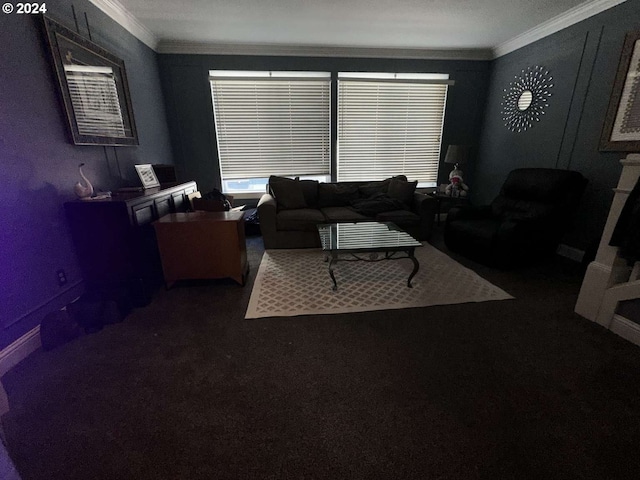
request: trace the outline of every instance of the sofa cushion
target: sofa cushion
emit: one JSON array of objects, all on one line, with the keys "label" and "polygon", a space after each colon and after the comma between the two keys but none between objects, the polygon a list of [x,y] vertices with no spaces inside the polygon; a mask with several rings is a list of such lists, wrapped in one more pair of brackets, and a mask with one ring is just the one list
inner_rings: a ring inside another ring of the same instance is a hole
[{"label": "sofa cushion", "polygon": [[374,217],[378,214],[384,212],[402,209],[404,208],[404,204],[397,199],[393,199],[384,194],[379,194],[373,197],[364,199],[360,199],[353,201],[351,205],[355,211],[365,216]]},{"label": "sofa cushion", "polygon": [[325,222],[331,223],[348,222],[352,222],[372,220],[371,218],[363,215],[357,212],[351,207],[327,207],[320,209],[325,218]]},{"label": "sofa cushion", "polygon": [[276,216],[276,224],[277,230],[286,231],[316,231],[316,225],[325,222],[325,218],[319,209],[302,208],[304,209],[292,209],[279,211]]},{"label": "sofa cushion", "polygon": [[318,188],[319,182],[316,180],[300,180],[299,183],[302,189],[306,204],[307,208],[318,208]]},{"label": "sofa cushion", "polygon": [[277,202],[278,210],[297,209],[307,208],[307,205],[302,188],[299,181],[284,177],[272,176],[269,179],[269,187]]},{"label": "sofa cushion", "polygon": [[375,217],[375,220],[381,222],[392,222],[400,227],[404,227],[413,226],[419,224],[420,220],[420,216],[414,213],[407,210],[394,210],[377,214]]},{"label": "sofa cushion", "polygon": [[352,184],[330,183],[320,183],[318,187],[318,205],[320,208],[329,207],[334,207],[349,206],[352,201],[359,198],[358,186]]},{"label": "sofa cushion", "polygon": [[415,190],[417,185],[417,181],[410,182],[401,180],[397,178],[392,178],[389,184],[387,192],[388,196],[392,198],[396,199],[400,201],[407,206],[411,206],[413,198],[413,194]]}]

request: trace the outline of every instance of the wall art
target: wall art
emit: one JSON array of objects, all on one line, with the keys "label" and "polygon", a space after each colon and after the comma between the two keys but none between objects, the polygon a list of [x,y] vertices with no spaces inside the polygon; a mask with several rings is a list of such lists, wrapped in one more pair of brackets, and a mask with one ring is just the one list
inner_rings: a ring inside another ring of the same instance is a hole
[{"label": "wall art", "polygon": [[553,78],[543,66],[535,66],[523,69],[520,75],[516,75],[514,81],[510,83],[508,88],[504,89],[503,101],[501,102],[503,119],[506,127],[513,132],[522,132],[528,129],[544,115],[544,109],[549,106],[547,101],[551,95],[550,90],[553,86]]},{"label": "wall art", "polygon": [[122,60],[74,32],[43,15],[43,22],[73,142],[78,145],[138,145],[138,140],[124,63]]},{"label": "wall art", "polygon": [[640,152],[640,32],[634,32],[626,35],[607,113],[605,119],[600,144],[600,151],[633,151]]}]

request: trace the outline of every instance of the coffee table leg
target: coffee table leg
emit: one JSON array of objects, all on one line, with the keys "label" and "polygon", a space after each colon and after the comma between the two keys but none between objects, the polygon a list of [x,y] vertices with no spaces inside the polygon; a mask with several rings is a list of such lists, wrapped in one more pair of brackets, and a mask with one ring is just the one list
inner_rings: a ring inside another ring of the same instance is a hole
[{"label": "coffee table leg", "polygon": [[332,288],[335,292],[337,289],[337,283],[334,274],[333,269],[333,265],[338,262],[338,258],[336,254],[332,253],[331,255],[331,259],[329,263],[329,274],[333,282],[333,286]]},{"label": "coffee table leg", "polygon": [[408,279],[407,286],[410,288],[412,288],[411,282],[412,278],[416,275],[419,269],[419,263],[415,257],[414,254],[415,249],[411,249],[407,251],[408,256],[412,261],[414,265],[413,271],[411,273]]}]

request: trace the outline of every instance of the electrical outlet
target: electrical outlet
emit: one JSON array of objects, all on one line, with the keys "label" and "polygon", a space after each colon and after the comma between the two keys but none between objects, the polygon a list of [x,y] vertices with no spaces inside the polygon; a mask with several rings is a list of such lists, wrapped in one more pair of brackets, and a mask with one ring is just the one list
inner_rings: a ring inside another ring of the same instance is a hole
[{"label": "electrical outlet", "polygon": [[65,271],[63,269],[59,269],[56,273],[57,274],[58,282],[59,286],[63,286],[67,283],[67,279]]}]

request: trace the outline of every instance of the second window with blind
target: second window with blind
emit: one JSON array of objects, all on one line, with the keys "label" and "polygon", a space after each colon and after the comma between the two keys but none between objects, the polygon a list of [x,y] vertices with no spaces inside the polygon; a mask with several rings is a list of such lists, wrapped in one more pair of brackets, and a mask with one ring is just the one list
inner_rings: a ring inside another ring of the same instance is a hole
[{"label": "second window with blind", "polygon": [[338,73],[338,91],[337,112],[331,112],[331,75],[327,72],[289,72],[211,71],[210,76],[221,175],[224,190],[231,193],[264,192],[270,174],[330,181],[331,175],[331,115],[337,118],[337,153],[335,178],[340,181],[379,180],[402,173],[422,187],[436,186],[448,85],[452,83],[445,74]]}]

